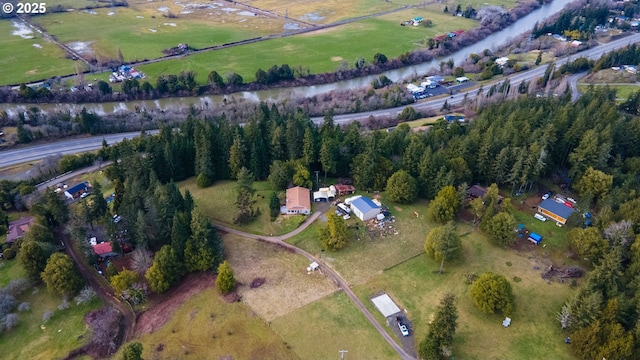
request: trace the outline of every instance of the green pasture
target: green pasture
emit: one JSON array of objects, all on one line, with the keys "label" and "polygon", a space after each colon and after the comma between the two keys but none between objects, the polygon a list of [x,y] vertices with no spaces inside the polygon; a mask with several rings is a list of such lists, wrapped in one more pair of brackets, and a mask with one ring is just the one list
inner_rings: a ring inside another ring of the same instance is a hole
[{"label": "green pasture", "polygon": [[[627,100],[631,96],[640,91],[640,86],[636,85],[621,85],[615,84],[617,85],[603,84],[593,84],[593,86],[607,86],[612,89],[616,89],[616,96],[618,100]],[[578,89],[580,93],[584,93],[588,91],[588,90],[591,85],[578,85]]]},{"label": "green pasture", "polygon": [[[390,213],[396,217],[396,222],[387,224],[394,227],[398,234],[392,233],[383,237],[371,237],[366,234],[363,223],[354,216],[346,222],[352,234],[352,239],[346,248],[339,251],[325,251],[323,255],[327,264],[333,267],[351,284],[360,284],[381,271],[420,254],[424,251],[424,243],[429,230],[435,226],[426,219],[427,201],[420,200],[411,205],[396,205],[386,201],[383,196],[382,202],[389,207]],[[321,254],[321,247],[317,239],[317,230],[307,229],[288,241],[305,250],[317,255]],[[318,227],[325,226],[320,218],[316,223]],[[418,213],[418,218],[415,217],[414,212]],[[337,209],[332,207],[330,211]]]},{"label": "green pasture", "polygon": [[[145,334],[136,340],[143,344],[143,359],[219,359],[227,357],[237,359],[294,359],[298,358],[294,352],[288,348],[287,343],[271,329],[245,305],[241,302],[227,303],[222,300],[220,295],[213,288],[209,288],[190,298],[173,313],[167,323],[152,334]],[[162,353],[157,351],[159,344],[163,345]]]},{"label": "green pasture", "polygon": [[92,7],[101,6],[109,6],[111,2],[101,2],[89,0],[50,0],[46,2],[47,9],[47,13],[51,13],[50,9],[58,5],[62,6],[66,9],[75,9],[82,8],[90,6]]},{"label": "green pasture", "polygon": [[271,326],[291,347],[294,352],[302,359],[339,359],[339,350],[347,349],[348,351],[344,358],[355,359],[397,359],[398,356],[381,337],[370,323],[343,292],[338,292],[296,310],[271,322]]},{"label": "green pasture", "polygon": [[[233,218],[236,213],[235,199],[236,195],[235,189],[236,185],[236,181],[220,181],[207,188],[198,188],[195,183],[195,177],[176,184],[183,190],[188,189],[192,194],[199,209],[206,215],[213,219],[214,223],[219,223],[251,233],[266,235],[280,235],[293,231],[307,218],[301,215],[294,215],[280,216],[273,222],[270,221],[269,209],[269,197],[273,191],[269,183],[265,181],[255,182],[253,186],[256,191],[254,196],[255,202],[254,208],[260,208],[260,216],[251,223],[240,225],[233,224]],[[281,203],[284,203],[284,192],[281,196]]]},{"label": "green pasture", "polygon": [[229,72],[235,72],[243,76],[245,82],[255,81],[255,72],[260,68],[266,70],[274,65],[289,64],[292,68],[301,66],[309,69],[311,73],[334,72],[345,60],[351,67],[357,58],[361,57],[370,62],[376,53],[384,53],[389,59],[416,48],[415,44],[441,33],[458,29],[468,30],[477,23],[472,20],[451,17],[451,22],[429,28],[401,27],[397,21],[373,18],[326,30],[271,40],[210,52],[195,54],[180,59],[164,61],[139,67],[154,83],[157,76],[167,74],[176,74],[187,70],[196,71],[198,83],[206,83],[208,74],[214,70],[223,75]]},{"label": "green pasture", "polygon": [[[65,55],[63,51],[53,44],[43,39],[41,34],[33,33],[27,35],[33,37],[33,39],[25,39],[18,35],[12,35],[18,29],[13,25],[15,20],[3,19],[0,22],[0,85],[16,84],[35,81],[50,78],[56,75],[74,73],[75,71],[76,62],[64,58]],[[38,44],[41,48],[33,46]]]},{"label": "green pasture", "polygon": [[[84,323],[84,315],[88,312],[102,306],[101,301],[97,299],[88,304],[78,306],[71,299],[69,309],[63,310],[58,310],[58,305],[63,301],[59,295],[48,292],[45,286],[41,285],[25,291],[18,299],[19,302],[28,302],[31,308],[27,311],[18,312],[19,322],[15,328],[0,337],[0,348],[2,348],[2,358],[7,360],[14,359],[19,360],[24,359],[45,360],[63,358],[67,353],[75,348],[83,345],[90,337],[90,332]],[[26,276],[18,260],[14,259],[9,261],[4,260],[0,261],[0,286],[5,286],[11,280]],[[44,324],[42,318],[46,310],[54,311],[54,316]]]},{"label": "green pasture", "polygon": [[[173,19],[162,17],[161,12],[141,11],[129,8],[118,7],[114,9],[108,8],[95,9],[96,14],[80,11],[52,14],[34,18],[35,22],[46,29],[49,34],[54,35],[63,43],[84,42],[88,43],[97,58],[117,59],[119,49],[126,61],[133,61],[157,58],[165,55],[162,50],[177,46],[180,42],[196,48],[202,48],[269,34],[263,30],[258,18],[242,23],[223,24],[219,22],[190,19],[181,17]],[[116,13],[110,16],[106,15],[111,11]]]},{"label": "green pasture", "polygon": [[401,7],[404,4],[394,1],[362,0],[348,1],[336,0],[314,1],[300,1],[292,3],[287,1],[279,0],[253,0],[246,2],[252,6],[267,10],[282,16],[286,13],[291,18],[314,24],[329,24],[338,21],[368,15]]},{"label": "green pasture", "polygon": [[[429,322],[442,296],[447,293],[453,293],[458,299],[457,306],[459,314],[458,327],[453,346],[454,358],[483,360],[492,359],[572,359],[563,340],[564,336],[554,316],[573,291],[567,284],[547,283],[540,277],[541,269],[535,270],[536,259],[526,255],[520,255],[513,250],[499,248],[490,244],[482,234],[464,225],[457,225],[463,237],[464,260],[456,264],[445,264],[443,275],[438,274],[439,263],[423,254],[398,265],[373,277],[365,284],[357,286],[353,289],[382,325],[386,321],[369,299],[378,292],[387,292],[402,309],[406,309],[417,344],[427,335]],[[487,270],[504,275],[512,285],[516,299],[516,310],[510,317],[514,320],[509,328],[502,328],[503,315],[486,315],[479,312],[470,298],[470,285],[465,284],[465,274],[473,272],[479,275]]]}]

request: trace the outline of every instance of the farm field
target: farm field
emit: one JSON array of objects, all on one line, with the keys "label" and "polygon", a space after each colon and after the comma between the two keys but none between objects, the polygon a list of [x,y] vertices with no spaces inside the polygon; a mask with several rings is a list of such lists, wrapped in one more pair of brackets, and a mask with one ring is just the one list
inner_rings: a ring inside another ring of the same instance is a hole
[{"label": "farm field", "polygon": [[[192,178],[176,184],[183,190],[189,189],[197,205],[203,212],[206,215],[213,219],[215,223],[220,223],[235,228],[252,233],[266,235],[272,234],[279,235],[290,232],[297,228],[300,223],[304,221],[306,217],[298,215],[279,216],[274,222],[270,222],[269,207],[269,197],[273,191],[267,181],[255,182],[253,186],[256,191],[254,197],[256,201],[254,208],[260,208],[260,214],[257,219],[247,224],[241,226],[233,224],[233,218],[235,215],[235,194],[236,181],[220,181],[207,188],[200,188],[196,186],[195,178]],[[284,203],[284,194],[282,194],[281,203]]]},{"label": "farm field", "polygon": [[64,58],[64,52],[55,45],[43,39],[42,35],[33,33],[30,28],[19,22],[13,20],[1,19],[0,24],[0,83],[5,84],[18,84],[52,77],[59,74],[73,74],[77,63],[83,69],[83,64]]},{"label": "farm field", "polygon": [[[331,0],[319,2],[313,1],[299,1],[294,3],[286,2],[279,0],[252,0],[245,2],[249,5],[270,11],[283,16],[288,12],[288,17],[314,24],[327,24],[342,20],[376,13],[393,9],[399,8],[405,4],[393,2],[385,2],[373,0],[363,0],[349,1]],[[415,0],[408,3],[415,3]]]},{"label": "farm field", "polygon": [[[351,66],[355,59],[361,57],[370,62],[376,53],[382,53],[391,58],[416,48],[422,40],[444,32],[460,29],[467,30],[476,25],[476,21],[462,18],[445,16],[447,23],[439,25],[436,20],[433,28],[401,27],[397,20],[382,18],[371,18],[337,27],[284,38],[280,38],[216,51],[214,56],[210,53],[193,54],[185,58],[165,61],[138,67],[152,80],[162,74],[177,74],[181,71],[189,70],[197,72],[196,80],[200,83],[205,83],[209,73],[214,70],[221,74],[235,72],[241,75],[246,82],[254,81],[256,71],[260,68],[267,69],[274,65],[280,65],[286,63],[293,68],[300,66],[308,68],[313,73],[335,71],[344,61]],[[405,15],[392,14],[396,16],[406,17],[411,15],[406,11]],[[375,42],[372,42],[371,34],[375,34]]]},{"label": "farm field", "polygon": [[[247,21],[240,24],[225,24],[212,20],[181,18],[166,18],[162,16],[163,12],[156,10],[118,7],[114,9],[108,8],[95,9],[90,12],[84,11],[77,11],[69,13],[60,13],[34,18],[36,22],[59,40],[89,58],[93,57],[104,60],[118,58],[120,50],[125,61],[137,61],[165,56],[162,50],[174,47],[183,42],[194,48],[202,48],[270,34],[274,30],[262,29],[263,25],[271,26],[272,19],[245,17]],[[86,30],[87,24],[91,24],[91,31]],[[155,6],[161,7],[162,3],[155,3]],[[237,17],[237,21],[243,19],[242,15]]]},{"label": "farm field", "polygon": [[[17,326],[4,336],[0,337],[0,345],[2,349],[2,358],[8,360],[18,360],[25,359],[46,360],[64,357],[70,351],[84,344],[89,338],[90,332],[84,323],[84,316],[87,312],[102,307],[102,301],[95,299],[87,304],[77,306],[73,300],[69,300],[69,309],[59,311],[58,307],[62,301],[60,296],[49,293],[44,285],[26,290],[18,299],[19,302],[28,302],[31,308],[27,311],[18,312],[19,322]],[[0,260],[0,286],[4,286],[11,280],[26,276],[17,258],[9,261]],[[54,316],[46,322],[43,322],[43,315],[45,311],[54,311]]]}]

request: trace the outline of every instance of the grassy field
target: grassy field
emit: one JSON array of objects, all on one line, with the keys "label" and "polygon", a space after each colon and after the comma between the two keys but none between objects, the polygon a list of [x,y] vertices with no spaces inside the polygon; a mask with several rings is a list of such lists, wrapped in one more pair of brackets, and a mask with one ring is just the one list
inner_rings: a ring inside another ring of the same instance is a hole
[{"label": "grassy field", "polygon": [[254,0],[246,2],[251,5],[284,16],[287,12],[289,17],[314,24],[327,24],[342,20],[376,13],[392,9],[398,8],[404,4],[394,2],[386,2],[371,0],[360,0],[352,1],[330,0],[320,2],[314,1],[285,2],[281,0]]},{"label": "grassy field", "polygon": [[[22,312],[18,312],[19,322],[16,328],[0,338],[0,348],[2,348],[2,358],[7,360],[14,359],[18,360],[25,359],[47,360],[64,357],[71,350],[82,345],[89,337],[89,331],[83,321],[85,315],[88,311],[102,307],[102,302],[97,299],[88,304],[78,306],[71,300],[69,309],[63,310],[56,309],[62,300],[60,296],[49,293],[45,286],[42,285],[27,291],[18,298],[18,302],[29,302],[30,310]],[[24,277],[25,273],[17,259],[9,261],[0,261],[0,286],[5,286],[10,280]],[[44,312],[49,310],[54,312],[54,316],[44,324],[42,320]]]},{"label": "grassy field", "polygon": [[[143,345],[143,358],[151,359],[220,359],[230,355],[235,359],[297,359],[296,355],[278,335],[271,330],[265,322],[254,314],[251,309],[241,303],[226,303],[212,287],[191,298],[176,311],[171,318],[164,326],[154,333],[144,335],[138,339]],[[157,350],[160,343],[165,347],[161,352]]]},{"label": "grassy field", "polygon": [[339,359],[339,350],[346,349],[345,359],[397,359],[398,355],[392,350],[342,291],[308,305],[271,322],[271,328],[281,335],[301,359]]},{"label": "grassy field", "polygon": [[[162,50],[177,46],[181,42],[196,48],[200,48],[232,42],[273,33],[273,30],[265,31],[259,21],[268,22],[272,20],[247,18],[251,19],[241,24],[222,24],[212,20],[208,21],[180,17],[175,19],[164,18],[159,10],[124,8],[119,7],[114,10],[107,8],[93,10],[95,14],[82,11],[67,13],[51,14],[33,19],[51,34],[56,36],[58,40],[73,47],[73,43],[83,42],[98,58],[117,59],[119,49],[126,61],[132,61],[155,58],[163,56]],[[86,30],[90,23],[91,31]]]},{"label": "grassy field", "polygon": [[[204,83],[210,71],[215,70],[222,74],[232,71],[241,74],[246,82],[255,81],[255,72],[260,68],[267,69],[276,64],[280,65],[286,63],[293,67],[301,66],[308,67],[312,74],[337,70],[343,60],[351,65],[359,56],[371,62],[375,53],[380,52],[391,58],[416,48],[416,44],[425,39],[444,32],[459,29],[467,30],[477,23],[469,19],[445,17],[449,22],[429,28],[400,27],[396,20],[383,18],[367,19],[335,28],[284,38],[274,39],[253,44],[216,51],[215,56],[210,53],[195,54],[178,60],[169,60],[139,67],[153,82],[155,77],[164,74],[176,74],[183,70],[191,70],[197,72],[197,81]],[[372,34],[375,34],[375,41],[372,41]],[[411,15],[407,12],[402,18]],[[393,13],[393,17],[401,15]]]},{"label": "grassy field", "polygon": [[65,53],[53,44],[43,39],[41,35],[33,33],[23,34],[26,36],[33,36],[33,38],[27,39],[13,33],[18,30],[14,24],[23,24],[7,19],[2,19],[0,22],[0,84],[15,84],[49,78],[59,74],[75,73],[76,62],[64,58]]},{"label": "grassy field", "polygon": [[[190,191],[194,198],[198,207],[208,216],[212,218],[214,222],[219,223],[235,228],[252,233],[266,235],[272,234],[277,235],[285,234],[297,228],[300,223],[304,221],[306,217],[299,215],[294,215],[280,216],[273,222],[270,221],[269,209],[269,197],[273,191],[267,181],[258,182],[254,182],[255,196],[256,203],[253,208],[259,208],[261,213],[257,219],[250,223],[241,226],[233,224],[233,218],[236,212],[236,208],[234,204],[236,195],[235,191],[236,181],[221,181],[208,188],[198,188],[195,183],[195,177],[177,184],[181,189]],[[281,201],[285,198],[281,196]]]},{"label": "grassy field", "polygon": [[[417,343],[426,335],[430,319],[444,293],[454,293],[458,299],[457,307],[459,312],[458,327],[453,348],[455,359],[572,359],[563,341],[564,337],[555,319],[555,314],[573,291],[568,285],[545,282],[540,276],[540,271],[532,268],[537,265],[537,259],[524,253],[520,254],[510,249],[502,249],[489,244],[484,236],[465,226],[459,225],[459,232],[468,234],[463,236],[464,261],[458,264],[445,264],[444,274],[438,275],[439,264],[423,254],[371,278],[368,282],[353,289],[380,321],[384,323],[383,317],[373,306],[369,299],[372,295],[382,291],[386,292],[397,302],[399,307],[407,310],[407,316],[411,320]],[[469,272],[479,273],[490,271],[502,274],[511,282],[516,298],[516,309],[511,327],[505,329],[500,325],[504,317],[498,315],[484,315],[477,310],[470,297],[470,286],[465,284],[465,274]]]},{"label": "grassy field", "polygon": [[[390,206],[390,213],[396,217],[396,222],[391,224],[396,228],[398,235],[388,235],[384,237],[371,238],[365,235],[364,227],[359,219],[352,217],[347,223],[353,233],[353,237],[347,248],[334,252],[325,252],[326,261],[342,275],[350,284],[360,284],[365,282],[370,278],[386,269],[424,252],[424,243],[427,233],[434,225],[426,219],[427,202],[422,200],[410,205],[394,206],[391,202],[386,202],[383,196],[382,202]],[[289,241],[314,254],[321,255],[321,249],[316,236],[317,230],[308,229]],[[418,213],[419,217],[415,219],[414,212]],[[318,226],[323,226],[320,219]]]},{"label": "grassy field", "polygon": [[[618,100],[626,100],[632,95],[640,91],[640,86],[636,85],[619,85],[597,84],[592,84],[595,86],[607,86],[612,89],[616,89],[616,96]],[[590,85],[578,85],[578,90],[582,93],[587,92]]]}]

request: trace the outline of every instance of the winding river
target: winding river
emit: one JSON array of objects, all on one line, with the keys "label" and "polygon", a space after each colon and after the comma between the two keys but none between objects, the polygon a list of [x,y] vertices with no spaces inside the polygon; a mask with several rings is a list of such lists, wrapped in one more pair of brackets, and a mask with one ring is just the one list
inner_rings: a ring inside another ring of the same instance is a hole
[{"label": "winding river", "polygon": [[[171,108],[187,107],[192,104],[196,106],[207,106],[222,102],[226,98],[232,97],[258,101],[277,100],[296,97],[309,97],[337,90],[365,87],[370,84],[373,79],[381,76],[378,74],[322,85],[287,88],[277,88],[248,92],[241,92],[228,95],[195,97],[165,98],[154,100],[139,100],[127,102],[116,102],[73,104],[43,104],[37,105],[44,111],[69,111],[77,114],[84,106],[88,110],[100,114],[132,110],[136,108],[160,108],[164,109]],[[453,59],[457,64],[463,61],[472,53],[478,53],[486,49],[493,49],[506,43],[515,36],[519,35],[533,28],[535,24],[562,10],[569,0],[554,0],[550,3],[542,6],[501,31],[494,33],[482,40],[445,57],[445,59]],[[442,59],[435,59],[431,61],[390,71],[383,73],[394,82],[414,75],[427,73],[432,67],[438,67]],[[8,114],[12,116],[36,105],[30,104],[0,104],[0,110],[6,110]]]}]

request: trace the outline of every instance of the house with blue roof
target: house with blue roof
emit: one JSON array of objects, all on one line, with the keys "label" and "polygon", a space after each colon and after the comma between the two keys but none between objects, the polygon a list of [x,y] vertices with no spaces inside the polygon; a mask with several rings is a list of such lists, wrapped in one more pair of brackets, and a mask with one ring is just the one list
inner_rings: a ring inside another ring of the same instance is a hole
[{"label": "house with blue roof", "polygon": [[359,197],[351,202],[350,206],[353,213],[355,215],[363,221],[367,221],[375,217],[380,213],[381,209],[378,205],[375,204],[372,200],[367,197]]},{"label": "house with blue roof", "polygon": [[538,213],[543,215],[556,221],[561,224],[565,224],[570,215],[576,210],[562,203],[560,203],[553,199],[549,198],[542,201],[538,206]]},{"label": "house with blue roof", "polygon": [[89,192],[90,183],[87,181],[74,185],[75,186],[66,189],[64,193],[64,194],[68,199],[72,199],[80,197],[83,193],[88,192]]}]

